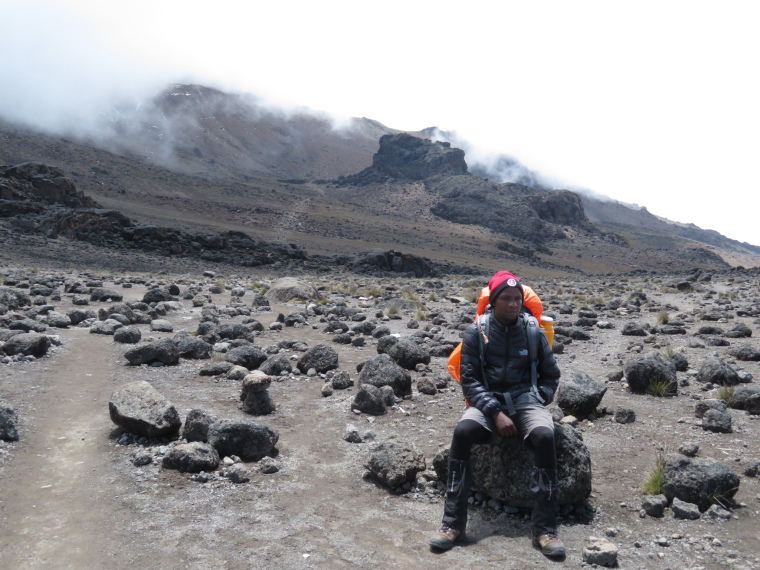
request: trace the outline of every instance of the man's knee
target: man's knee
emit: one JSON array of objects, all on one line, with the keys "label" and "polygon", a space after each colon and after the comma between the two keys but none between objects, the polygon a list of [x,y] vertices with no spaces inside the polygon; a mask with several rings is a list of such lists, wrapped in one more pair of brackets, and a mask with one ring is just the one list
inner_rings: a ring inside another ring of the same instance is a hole
[{"label": "man's knee", "polygon": [[533,447],[537,450],[551,447],[552,449],[554,446],[554,431],[548,427],[540,426],[531,431],[529,438]]}]

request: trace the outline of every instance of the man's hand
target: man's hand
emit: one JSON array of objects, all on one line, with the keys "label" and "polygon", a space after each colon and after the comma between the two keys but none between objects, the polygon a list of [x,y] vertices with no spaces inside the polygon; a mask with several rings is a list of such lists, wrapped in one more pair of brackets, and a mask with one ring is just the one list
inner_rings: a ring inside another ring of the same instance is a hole
[{"label": "man's hand", "polygon": [[517,434],[517,429],[515,425],[509,417],[503,412],[499,411],[494,417],[496,428],[499,434],[504,437],[508,437],[513,436]]}]

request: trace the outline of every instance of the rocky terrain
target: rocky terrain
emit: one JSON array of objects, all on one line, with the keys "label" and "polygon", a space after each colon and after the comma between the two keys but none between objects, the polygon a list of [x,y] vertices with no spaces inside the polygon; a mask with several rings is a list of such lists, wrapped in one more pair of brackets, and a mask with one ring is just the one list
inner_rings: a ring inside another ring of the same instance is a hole
[{"label": "rocky terrain", "polygon": [[564,375],[552,411],[557,426],[561,535],[569,548],[564,567],[616,565],[622,568],[760,568],[758,545],[760,375],[760,250],[692,225],[661,220],[647,211],[546,186],[509,156],[498,160],[500,170],[522,173],[505,183],[484,165],[468,165],[465,151],[441,140],[437,129],[405,134],[365,118],[340,127],[311,113],[282,114],[246,98],[198,86],[176,85],[134,111],[116,111],[99,135],[56,137],[0,122],[0,255],[0,566],[10,568],[339,568],[542,568],[553,564],[530,546],[524,485],[531,453],[512,439],[477,449],[468,539],[448,553],[431,552],[426,542],[440,521],[448,444],[463,407],[461,391],[447,373],[447,358],[473,316],[478,292],[496,269],[510,269],[537,291],[555,324],[554,350]]},{"label": "rocky terrain", "polygon": [[[430,552],[426,541],[441,517],[442,501],[435,458],[448,447],[451,432],[463,408],[459,386],[446,375],[446,357],[474,310],[474,295],[488,277],[368,278],[346,271],[321,275],[215,265],[218,272],[67,272],[3,260],[1,401],[4,437],[0,450],[2,563],[4,567],[202,567],[211,564],[225,568],[379,566],[395,568],[438,567],[546,567],[550,562],[530,546],[525,511],[508,498],[475,493],[467,542],[445,554]],[[757,271],[731,270],[667,276],[595,277],[531,280],[556,324],[555,349],[565,385],[553,409],[560,429],[577,434],[590,457],[591,489],[585,500],[564,505],[561,532],[570,549],[564,567],[585,567],[593,537],[609,541],[620,568],[755,568],[758,558],[757,408],[728,394],[755,394],[760,355],[755,339],[760,317],[759,277]],[[721,509],[704,504],[683,511],[678,496],[662,504],[646,498],[641,486],[661,458],[681,451],[701,461],[714,461],[739,482],[735,489],[712,489]],[[272,433],[260,454],[218,453],[218,468],[208,464],[199,472],[183,472],[178,455],[194,430],[205,428],[212,442],[211,426],[252,421]],[[175,412],[167,433],[140,436],[116,424],[125,388],[146,381]],[[360,396],[373,380],[356,369],[387,350],[394,334],[409,351],[393,353],[409,379],[408,388],[380,399],[379,409],[364,408]],[[397,446],[416,461],[411,478],[392,478],[382,469],[371,475],[377,453]],[[647,354],[667,362],[665,387],[642,390],[632,366]],[[576,387],[586,385],[584,411],[571,397]],[[260,416],[262,387],[275,411]],[[717,356],[726,368],[720,374],[709,368]],[[37,341],[21,351],[13,337]],[[164,344],[164,352],[139,347]]]}]

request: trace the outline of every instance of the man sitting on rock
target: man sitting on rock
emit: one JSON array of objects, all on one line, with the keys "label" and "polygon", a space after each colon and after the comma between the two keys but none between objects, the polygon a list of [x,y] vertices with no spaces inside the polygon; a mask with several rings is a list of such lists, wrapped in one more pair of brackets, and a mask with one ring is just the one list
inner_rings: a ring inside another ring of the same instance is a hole
[{"label": "man sitting on rock", "polygon": [[455,428],[450,450],[448,476],[442,525],[429,541],[432,548],[448,551],[465,534],[469,489],[471,478],[469,460],[472,445],[487,443],[494,432],[504,437],[522,436],[534,450],[535,464],[531,477],[530,490],[534,503],[531,519],[533,545],[539,548],[546,556],[565,556],[565,546],[557,536],[556,509],[557,470],[553,419],[546,407],[553,399],[561,374],[545,335],[538,333],[536,359],[530,359],[528,326],[537,327],[537,323],[523,307],[523,289],[517,278],[507,271],[499,271],[488,281],[490,310],[465,330],[461,352],[460,375],[462,389],[469,406]]}]

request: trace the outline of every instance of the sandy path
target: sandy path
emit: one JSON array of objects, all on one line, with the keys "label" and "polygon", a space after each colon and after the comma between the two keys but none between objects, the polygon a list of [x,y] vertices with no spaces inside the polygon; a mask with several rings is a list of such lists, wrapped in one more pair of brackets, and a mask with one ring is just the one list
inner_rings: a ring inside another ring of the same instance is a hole
[{"label": "sandy path", "polygon": [[110,430],[108,414],[103,411],[113,386],[104,371],[110,369],[112,337],[89,334],[87,329],[72,329],[65,332],[65,344],[51,362],[47,360],[37,361],[26,373],[26,379],[38,385],[34,415],[21,425],[24,442],[14,458],[14,470],[3,480],[2,507],[0,521],[0,566],[7,568],[34,568],[39,567],[78,568],[102,566],[102,542],[93,538],[101,536],[114,522],[108,515],[109,494],[105,485],[97,484],[110,470],[111,459],[107,440],[101,436]]}]

